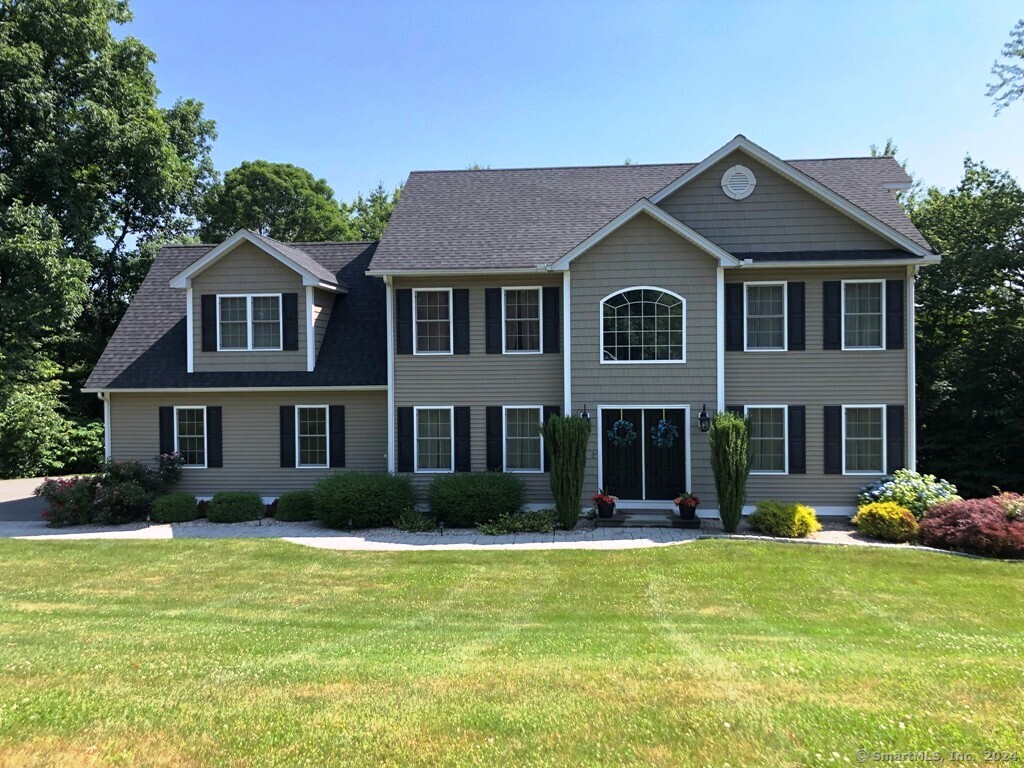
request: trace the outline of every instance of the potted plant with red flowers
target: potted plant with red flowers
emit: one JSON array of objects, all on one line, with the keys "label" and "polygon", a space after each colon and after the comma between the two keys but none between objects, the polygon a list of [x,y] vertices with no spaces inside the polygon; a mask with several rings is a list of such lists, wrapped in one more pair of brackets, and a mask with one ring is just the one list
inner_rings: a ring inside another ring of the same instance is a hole
[{"label": "potted plant with red flowers", "polygon": [[693,520],[696,516],[696,511],[701,499],[697,495],[685,492],[683,492],[673,500],[678,508],[681,519],[686,520]]},{"label": "potted plant with red flowers", "polygon": [[602,518],[609,518],[613,516],[615,507],[618,500],[616,496],[609,494],[605,489],[600,489],[599,492],[592,497],[592,501],[598,513],[598,516]]}]

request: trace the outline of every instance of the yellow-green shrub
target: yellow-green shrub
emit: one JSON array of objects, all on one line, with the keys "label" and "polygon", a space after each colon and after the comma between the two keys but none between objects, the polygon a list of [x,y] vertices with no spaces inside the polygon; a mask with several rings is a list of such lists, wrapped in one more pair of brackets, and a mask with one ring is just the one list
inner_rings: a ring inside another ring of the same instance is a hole
[{"label": "yellow-green shrub", "polygon": [[903,542],[915,540],[919,534],[919,526],[912,511],[895,502],[876,502],[861,506],[851,522],[862,533],[871,537],[893,542]]},{"label": "yellow-green shrub", "polygon": [[790,538],[802,538],[821,529],[814,509],[804,505],[770,500],[766,500],[758,503],[749,519],[752,526],[759,531],[774,536]]}]

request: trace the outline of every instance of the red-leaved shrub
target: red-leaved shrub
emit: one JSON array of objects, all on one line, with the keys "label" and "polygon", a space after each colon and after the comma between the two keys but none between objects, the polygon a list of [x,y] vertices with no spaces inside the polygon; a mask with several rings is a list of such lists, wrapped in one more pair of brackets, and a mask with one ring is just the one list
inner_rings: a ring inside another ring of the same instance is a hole
[{"label": "red-leaved shrub", "polygon": [[1024,558],[1024,519],[1012,513],[1024,498],[1017,494],[1002,494],[994,497],[945,502],[932,507],[920,523],[920,532],[923,543],[928,546],[965,552],[985,556],[1008,558]]}]

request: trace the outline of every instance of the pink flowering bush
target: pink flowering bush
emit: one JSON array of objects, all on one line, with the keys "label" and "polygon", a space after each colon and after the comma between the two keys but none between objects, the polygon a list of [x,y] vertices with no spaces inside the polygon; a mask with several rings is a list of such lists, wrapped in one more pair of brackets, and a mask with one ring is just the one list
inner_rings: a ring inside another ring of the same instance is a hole
[{"label": "pink flowering bush", "polygon": [[35,495],[45,500],[49,506],[42,514],[49,527],[63,527],[69,525],[82,525],[93,521],[95,513],[95,499],[96,479],[91,477],[75,477],[77,478],[47,479],[34,491]]}]

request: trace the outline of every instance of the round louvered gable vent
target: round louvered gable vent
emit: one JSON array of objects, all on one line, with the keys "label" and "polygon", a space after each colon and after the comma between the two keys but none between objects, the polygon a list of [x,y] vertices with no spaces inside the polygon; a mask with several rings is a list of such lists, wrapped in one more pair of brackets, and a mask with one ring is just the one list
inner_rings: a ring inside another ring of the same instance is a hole
[{"label": "round louvered gable vent", "polygon": [[751,170],[741,165],[736,165],[727,170],[723,176],[721,184],[724,193],[732,199],[741,200],[749,196],[755,188],[756,180]]}]

